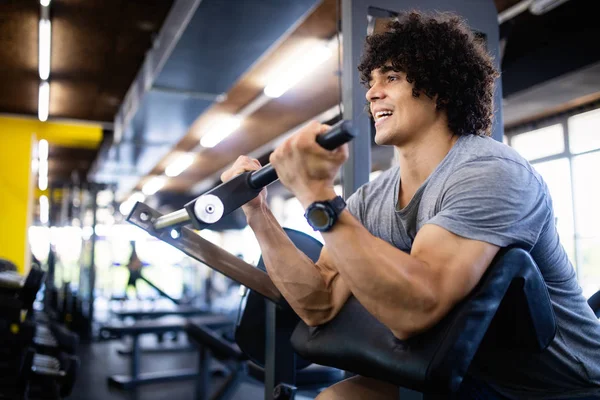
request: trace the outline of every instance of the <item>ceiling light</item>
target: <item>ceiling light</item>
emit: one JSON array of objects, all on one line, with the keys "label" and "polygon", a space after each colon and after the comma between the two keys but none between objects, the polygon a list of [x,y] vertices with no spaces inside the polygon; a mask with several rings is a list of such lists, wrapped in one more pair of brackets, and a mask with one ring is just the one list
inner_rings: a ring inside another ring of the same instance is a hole
[{"label": "ceiling light", "polygon": [[137,202],[142,202],[146,199],[145,198],[144,194],[140,192],[134,192],[129,198],[120,205],[119,210],[123,215],[128,216],[131,211]]},{"label": "ceiling light", "polygon": [[40,209],[40,221],[43,225],[44,224],[48,223],[49,217],[49,204],[48,197],[44,195],[43,195],[39,197]]},{"label": "ceiling light", "polygon": [[38,158],[41,160],[48,160],[48,152],[49,150],[48,145],[48,141],[44,139],[43,139],[39,141],[38,146]]},{"label": "ceiling light", "polygon": [[50,4],[51,0],[40,0],[40,4],[45,7],[48,7]]},{"label": "ceiling light", "polygon": [[529,8],[530,12],[535,15],[542,15],[548,12],[562,4],[567,2],[569,0],[533,0]]},{"label": "ceiling light", "polygon": [[202,136],[200,143],[203,147],[210,148],[214,147],[241,126],[242,118],[238,116],[231,116],[224,116],[220,121],[213,125],[210,129],[206,134]]},{"label": "ceiling light", "polygon": [[322,43],[312,47],[306,51],[298,52],[297,56],[288,60],[277,68],[278,72],[274,74],[274,78],[268,82],[264,90],[265,95],[272,98],[278,98],[295,85],[304,77],[314,70],[321,64],[331,57],[332,53],[331,49]]},{"label": "ceiling light", "polygon": [[38,114],[39,121],[45,122],[48,118],[49,100],[49,83],[45,81],[40,83],[39,90]]},{"label": "ceiling light", "polygon": [[45,80],[49,79],[50,69],[51,47],[51,24],[50,20],[46,19],[41,19],[39,22],[39,73],[40,79]]},{"label": "ceiling light", "polygon": [[46,160],[40,159],[38,165],[38,186],[41,191],[47,190],[48,186],[48,161]]},{"label": "ceiling light", "polygon": [[38,186],[41,191],[43,191],[47,190],[48,186],[48,177],[46,176],[39,176],[38,179]]},{"label": "ceiling light", "polygon": [[155,176],[149,180],[145,183],[142,189],[143,194],[147,196],[149,196],[153,195],[160,190],[164,186],[165,182],[165,178],[161,176]]},{"label": "ceiling light", "polygon": [[177,159],[167,166],[165,170],[165,174],[169,177],[175,177],[179,175],[190,166],[194,162],[195,156],[192,154],[183,154],[177,158]]}]

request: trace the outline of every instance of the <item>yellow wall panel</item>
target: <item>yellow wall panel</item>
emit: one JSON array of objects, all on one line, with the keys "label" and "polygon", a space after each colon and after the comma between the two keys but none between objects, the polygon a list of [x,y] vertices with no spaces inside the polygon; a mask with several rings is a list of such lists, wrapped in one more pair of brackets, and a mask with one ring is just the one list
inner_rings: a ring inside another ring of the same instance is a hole
[{"label": "yellow wall panel", "polygon": [[17,264],[20,272],[28,271],[29,264],[29,252],[27,244],[27,233],[31,211],[31,195],[32,191],[31,166],[31,156],[34,137],[31,132],[24,130],[18,130],[13,127],[6,127],[0,124],[0,257],[8,259]]},{"label": "yellow wall panel", "polygon": [[31,170],[32,151],[37,140],[46,139],[50,145],[81,148],[97,148],[102,139],[102,128],[95,125],[68,124],[48,122],[43,123],[36,120],[24,118],[0,117],[0,257],[9,259],[15,263],[21,272],[28,272],[30,257],[27,235],[33,208],[32,194],[37,186]]}]

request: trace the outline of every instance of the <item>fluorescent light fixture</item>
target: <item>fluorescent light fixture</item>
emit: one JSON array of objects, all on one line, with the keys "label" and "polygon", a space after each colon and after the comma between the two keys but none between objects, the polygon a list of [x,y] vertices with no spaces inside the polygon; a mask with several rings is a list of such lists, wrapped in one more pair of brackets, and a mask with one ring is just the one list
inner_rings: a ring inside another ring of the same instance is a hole
[{"label": "fluorescent light fixture", "polygon": [[130,212],[132,208],[132,204],[126,201],[122,203],[121,203],[119,207],[119,210],[121,214],[125,216],[129,215]]},{"label": "fluorescent light fixture", "polygon": [[135,192],[129,197],[128,201],[129,201],[135,204],[137,202],[143,202],[145,199],[145,197],[143,193],[139,192]]},{"label": "fluorescent light fixture", "polygon": [[50,4],[51,0],[40,0],[40,4],[45,7],[48,7]]},{"label": "fluorescent light fixture", "polygon": [[175,177],[179,175],[191,165],[194,161],[195,155],[187,153],[189,154],[184,154],[180,156],[167,166],[165,170],[165,174],[169,177]]},{"label": "fluorescent light fixture", "polygon": [[569,0],[533,0],[529,8],[530,12],[535,15],[542,15],[552,10],[562,4],[567,2]]},{"label": "fluorescent light fixture", "polygon": [[44,139],[43,139],[39,141],[38,146],[38,158],[41,160],[48,160],[48,154],[49,150],[48,141]]},{"label": "fluorescent light fixture", "polygon": [[119,210],[123,215],[128,216],[131,211],[137,202],[142,202],[145,200],[145,196],[143,193],[139,192],[134,192],[129,198],[120,205]]},{"label": "fluorescent light fixture", "polygon": [[143,194],[147,196],[149,196],[153,195],[160,190],[164,186],[165,182],[165,178],[161,176],[155,176],[149,180],[145,183],[142,189]]},{"label": "fluorescent light fixture", "polygon": [[39,189],[43,191],[47,189],[48,187],[48,162],[49,161],[40,159],[38,165],[38,185]]},{"label": "fluorescent light fixture", "polygon": [[309,49],[308,51],[298,52],[298,56],[288,60],[278,68],[279,73],[274,74],[274,78],[268,82],[264,90],[265,95],[272,98],[278,98],[295,85],[303,78],[314,70],[321,64],[331,57],[332,53],[331,49],[326,45],[321,43]]},{"label": "fluorescent light fixture", "polygon": [[48,186],[48,177],[46,176],[39,176],[38,181],[38,185],[40,190],[43,191],[47,190]]},{"label": "fluorescent light fixture", "polygon": [[38,168],[38,175],[47,177],[48,173],[48,162],[49,161],[40,159],[39,161]]},{"label": "fluorescent light fixture", "polygon": [[49,103],[49,83],[45,81],[40,83],[39,90],[38,114],[39,120],[43,122],[47,121],[48,117]]},{"label": "fluorescent light fixture", "polygon": [[201,137],[200,143],[203,147],[210,148],[214,147],[241,126],[242,118],[238,116],[228,115],[230,116],[225,116],[219,121],[211,127],[209,131]]},{"label": "fluorescent light fixture", "polygon": [[89,240],[93,234],[94,233],[94,229],[90,226],[86,226],[82,228],[82,239],[85,240]]},{"label": "fluorescent light fixture", "polygon": [[48,223],[49,217],[49,204],[48,197],[44,195],[43,195],[39,197],[40,209],[40,221],[43,225],[44,224]]},{"label": "fluorescent light fixture", "polygon": [[41,19],[39,22],[39,73],[40,79],[45,80],[49,79],[50,71],[51,45],[51,21],[47,19]]}]

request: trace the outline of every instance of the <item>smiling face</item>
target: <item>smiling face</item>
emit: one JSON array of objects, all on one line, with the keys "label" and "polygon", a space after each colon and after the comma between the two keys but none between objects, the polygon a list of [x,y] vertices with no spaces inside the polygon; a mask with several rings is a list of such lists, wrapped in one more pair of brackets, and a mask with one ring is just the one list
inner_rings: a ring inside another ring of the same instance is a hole
[{"label": "smiling face", "polygon": [[401,146],[417,138],[420,132],[424,131],[436,123],[440,115],[440,111],[436,109],[436,101],[421,93],[417,98],[413,96],[413,85],[406,80],[406,73],[399,71],[394,71],[391,65],[387,64],[382,67],[372,71],[366,96],[369,103],[370,111],[375,121],[376,134],[375,141],[378,145],[388,145]]}]

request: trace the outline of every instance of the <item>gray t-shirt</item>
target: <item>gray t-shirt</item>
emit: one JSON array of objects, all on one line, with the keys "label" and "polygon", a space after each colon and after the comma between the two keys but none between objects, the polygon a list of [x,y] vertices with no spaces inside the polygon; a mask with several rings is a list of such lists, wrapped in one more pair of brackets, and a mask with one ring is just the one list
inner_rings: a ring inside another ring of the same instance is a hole
[{"label": "gray t-shirt", "polygon": [[546,282],[555,313],[558,329],[556,336],[549,348],[537,355],[499,351],[472,365],[469,374],[484,380],[511,398],[559,398],[569,396],[600,394],[600,323],[587,304],[576,278],[576,273],[559,241],[550,194],[541,176],[519,155],[511,148],[490,138],[469,135],[460,137],[451,150],[418,190],[405,209],[398,209],[398,196],[400,181],[399,167],[393,167],[362,187],[348,199],[348,209],[372,234],[409,253],[418,230],[425,224],[434,224],[462,237],[487,242],[501,247],[518,246],[528,250],[537,264]]}]

